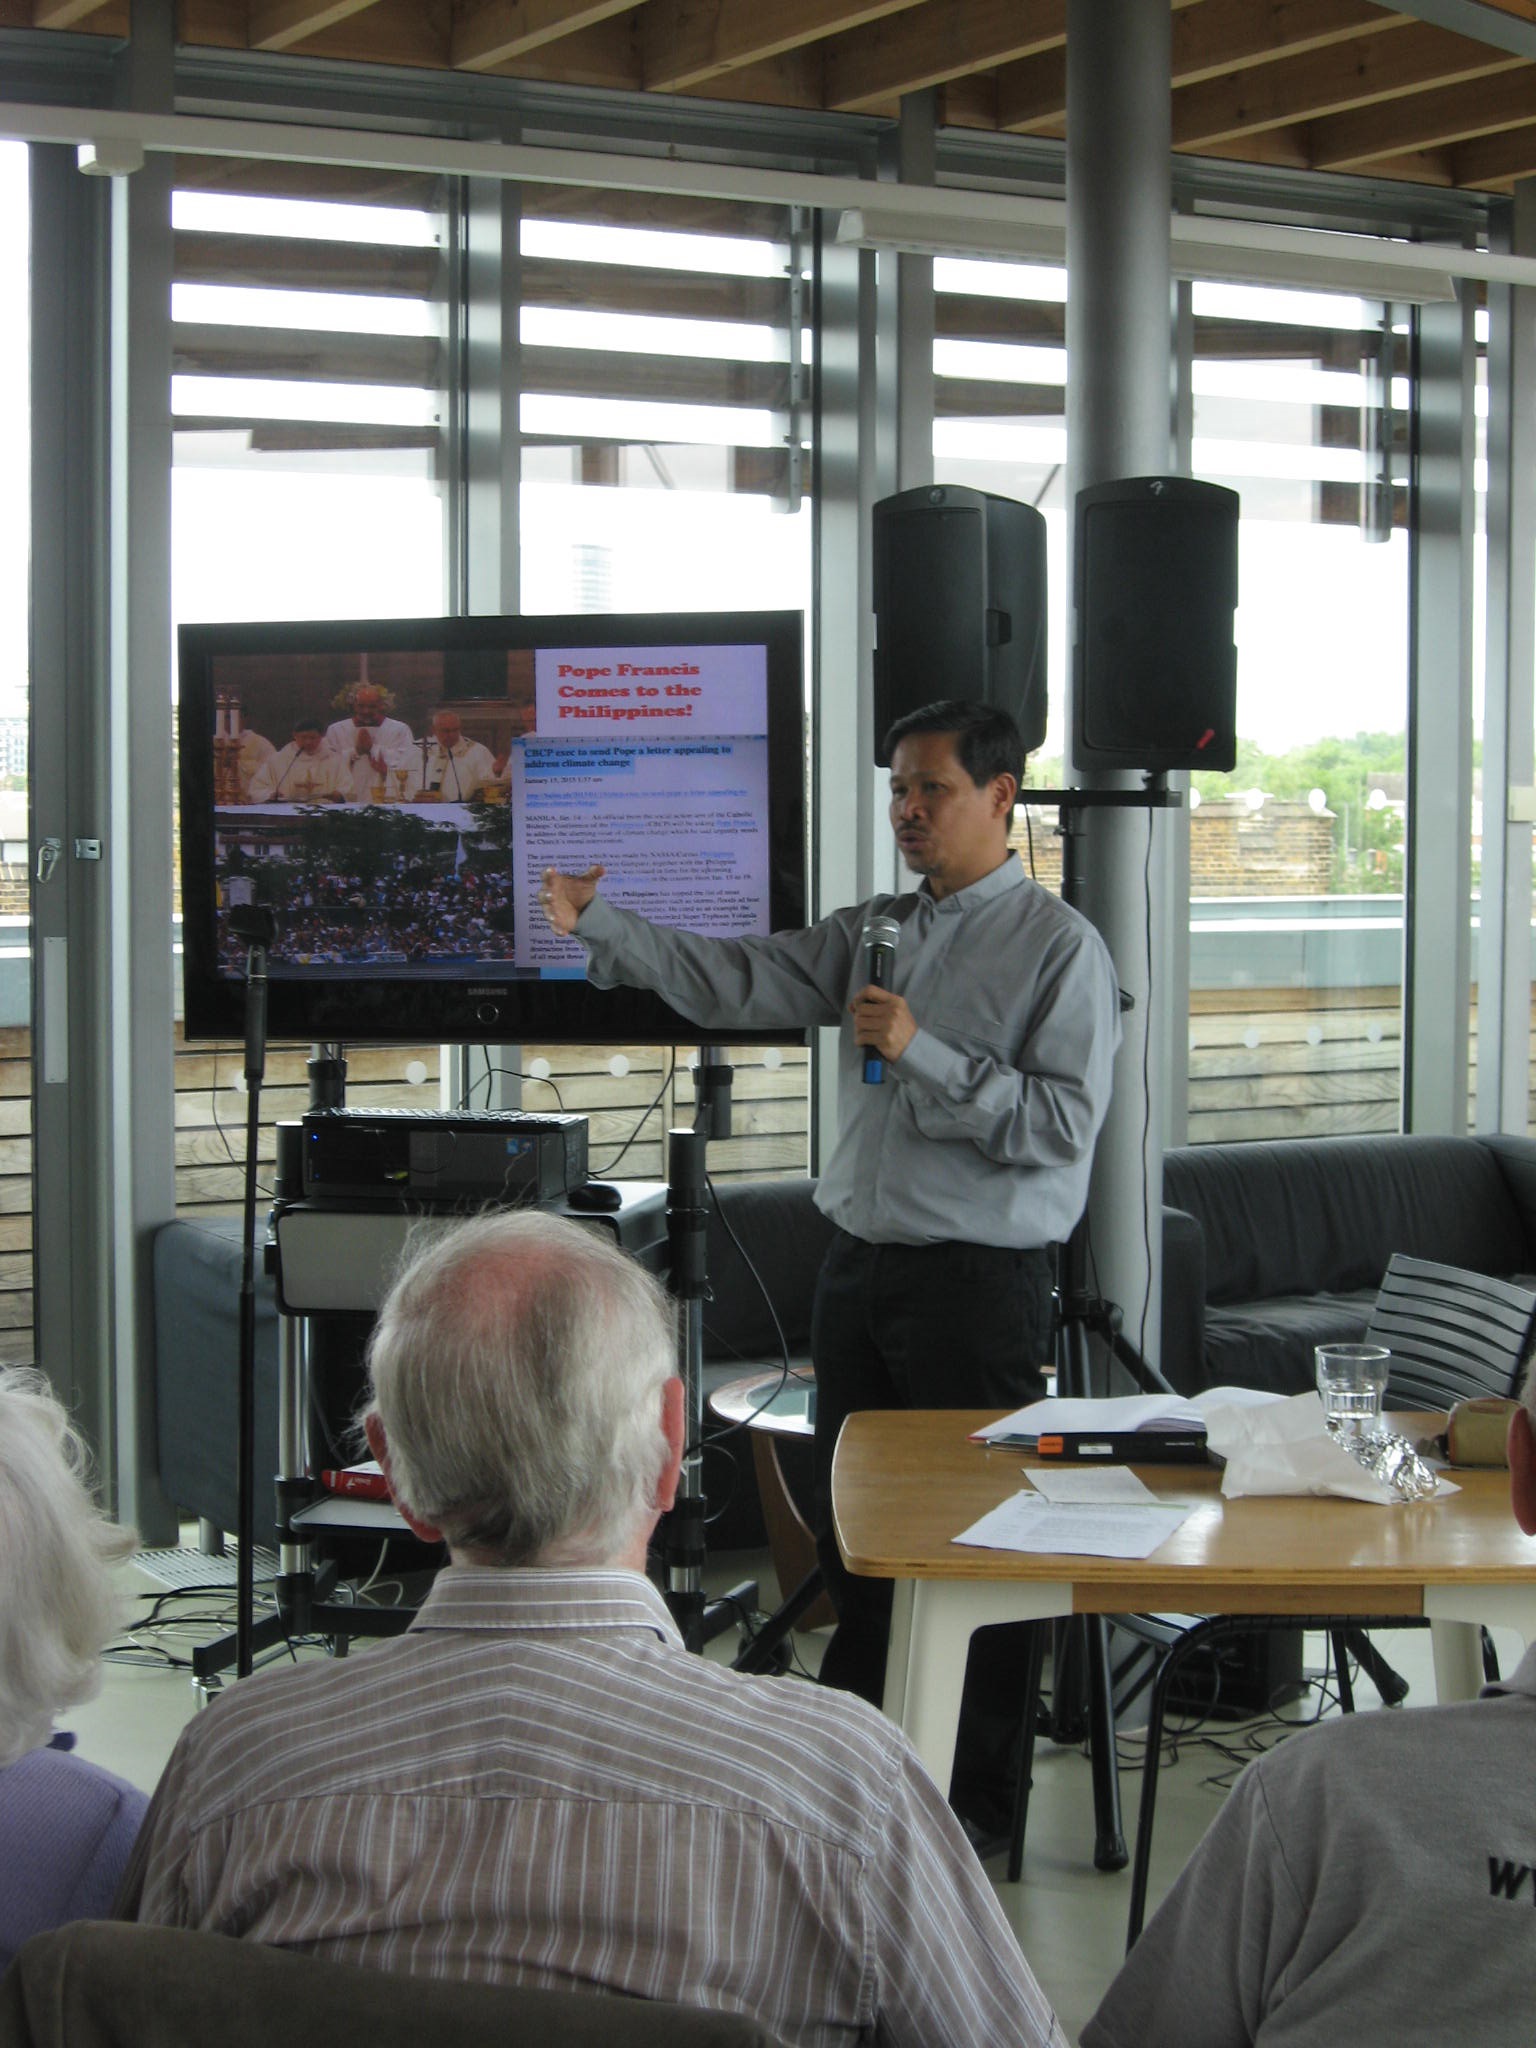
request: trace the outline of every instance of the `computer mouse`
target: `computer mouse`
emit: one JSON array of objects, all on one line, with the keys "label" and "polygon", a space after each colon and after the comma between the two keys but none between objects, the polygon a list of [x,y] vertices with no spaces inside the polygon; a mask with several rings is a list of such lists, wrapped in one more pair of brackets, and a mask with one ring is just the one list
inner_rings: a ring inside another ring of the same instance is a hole
[{"label": "computer mouse", "polygon": [[568,1206],[573,1210],[591,1212],[610,1212],[618,1210],[622,1204],[622,1193],[619,1187],[599,1181],[590,1181],[569,1191],[567,1195]]}]

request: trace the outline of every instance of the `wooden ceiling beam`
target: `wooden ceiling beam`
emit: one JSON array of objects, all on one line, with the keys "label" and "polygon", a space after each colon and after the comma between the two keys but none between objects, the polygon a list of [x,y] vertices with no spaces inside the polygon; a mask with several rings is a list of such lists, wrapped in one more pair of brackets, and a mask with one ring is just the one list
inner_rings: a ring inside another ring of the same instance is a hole
[{"label": "wooden ceiling beam", "polygon": [[251,0],[248,21],[248,44],[253,50],[283,51],[373,6],[376,0]]},{"label": "wooden ceiling beam", "polygon": [[928,0],[926,4],[882,22],[834,38],[825,47],[825,98],[829,110],[864,111],[889,103],[907,93],[1000,64],[1011,62],[1065,42],[1067,0]]},{"label": "wooden ceiling beam", "polygon": [[376,63],[436,70],[446,68],[448,57],[447,13],[439,7],[422,5],[422,0],[376,0],[360,14],[348,14],[308,36],[301,55],[352,63]]},{"label": "wooden ceiling beam", "polygon": [[1454,147],[1448,153],[1451,173],[1456,186],[1474,189],[1502,188],[1513,181],[1536,174],[1536,122],[1528,126],[1474,139]]},{"label": "wooden ceiling beam", "polygon": [[484,68],[493,74],[631,92],[640,91],[638,58],[630,20],[615,16],[568,35],[557,43],[544,43],[517,56]]},{"label": "wooden ceiling beam", "polygon": [[1527,64],[1503,74],[1390,101],[1313,123],[1309,150],[1315,168],[1349,168],[1384,158],[1443,146],[1527,124],[1536,116],[1536,65]]},{"label": "wooden ceiling beam", "polygon": [[720,74],[697,85],[680,89],[683,95],[728,102],[821,110],[823,105],[821,45],[811,43]]},{"label": "wooden ceiling beam", "polygon": [[1284,54],[1297,55],[1401,26],[1404,18],[1372,0],[1205,0],[1174,13],[1172,24],[1172,78],[1177,87],[1272,61]]},{"label": "wooden ceiling beam", "polygon": [[455,5],[450,48],[450,65],[457,70],[479,71],[494,70],[518,58],[633,9],[634,0],[461,0]]},{"label": "wooden ceiling beam", "polygon": [[1066,52],[1064,43],[1060,48],[1046,50],[1029,59],[999,67],[996,76],[996,116],[998,129],[1025,133],[1051,121],[1065,119]]},{"label": "wooden ceiling beam", "polygon": [[1385,32],[1280,60],[1174,91],[1172,116],[1174,147],[1188,149],[1208,148],[1263,129],[1316,119],[1423,89],[1516,68],[1522,60],[1503,51],[1440,30],[1409,23]]},{"label": "wooden ceiling beam", "polygon": [[675,91],[698,87],[728,72],[803,48],[827,37],[864,26],[917,4],[917,0],[648,0],[638,14],[642,73],[646,90]]},{"label": "wooden ceiling beam", "polygon": [[67,30],[75,27],[87,17],[104,9],[109,0],[33,0],[32,15],[32,26],[38,29],[55,30]]},{"label": "wooden ceiling beam", "polygon": [[[1174,12],[1172,23],[1172,78],[1175,89],[1271,62],[1278,53],[1297,55],[1400,25],[1402,18],[1367,0],[1204,0]],[[999,68],[997,75],[997,127],[1015,132],[1036,131],[1065,116],[1065,55],[1063,47]]]}]

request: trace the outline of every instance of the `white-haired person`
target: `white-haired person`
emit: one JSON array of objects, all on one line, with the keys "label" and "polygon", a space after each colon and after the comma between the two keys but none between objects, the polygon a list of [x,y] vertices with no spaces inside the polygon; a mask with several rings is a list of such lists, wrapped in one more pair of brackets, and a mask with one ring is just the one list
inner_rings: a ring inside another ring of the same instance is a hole
[{"label": "white-haired person", "polygon": [[[1084,2048],[1285,2048],[1339,2041],[1353,2048],[1396,2048],[1404,2042],[1467,2042],[1483,2048],[1528,2048],[1534,2030],[1527,2002],[1536,1946],[1536,1655],[1533,1643],[1512,1675],[1469,1703],[1342,1716],[1289,1738],[1244,1770],[1188,1865],[1130,1953],[1081,2039]],[[1512,1512],[1525,1536],[1536,1536],[1536,1365],[1531,1365],[1507,1437]]]},{"label": "white-haired person", "polygon": [[388,1293],[370,1343],[367,1434],[407,1522],[425,1539],[445,1538],[450,1556],[408,1632],[362,1654],[245,1680],[185,1730],[156,1793],[119,1906],[137,1920],[225,1932],[342,1961],[439,1977],[605,1991],[750,2015],[785,2044],[1062,2045],[1064,2039],[960,1827],[900,1732],[865,1702],[793,1680],[744,1677],[685,1651],[666,1607],[644,1575],[648,1538],[676,1491],[686,1428],[671,1306],[655,1282],[598,1231],[526,1210],[481,1218],[418,1239]]},{"label": "white-haired person", "polygon": [[133,1549],[136,1538],[101,1514],[89,1490],[86,1449],[40,1372],[0,1368],[0,1970],[28,1937],[71,1920],[103,1917],[109,1909],[147,1805],[144,1794],[74,1753],[72,1736],[54,1731],[61,1712],[94,1696],[100,1686],[100,1653],[118,1617],[110,1566]]}]

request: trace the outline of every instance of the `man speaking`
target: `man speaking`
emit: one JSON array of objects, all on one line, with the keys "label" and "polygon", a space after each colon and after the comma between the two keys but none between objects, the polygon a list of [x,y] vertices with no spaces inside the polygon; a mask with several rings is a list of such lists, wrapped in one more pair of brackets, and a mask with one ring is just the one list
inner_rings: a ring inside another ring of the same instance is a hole
[{"label": "man speaking", "polygon": [[593,984],[645,986],[704,1027],[841,1026],[838,1136],[815,1197],[837,1232],[820,1273],[811,1329],[817,1381],[817,1546],[840,1619],[821,1676],[878,1703],[882,1694],[891,1584],[848,1575],[830,1530],[830,1469],[837,1433],[849,1412],[888,1407],[1010,1409],[1041,1393],[1051,1322],[1048,1246],[1066,1237],[1086,1204],[1093,1146],[1108,1105],[1119,1024],[1117,977],[1104,942],[1088,921],[1031,881],[1006,841],[1025,751],[1013,719],[993,707],[949,699],[908,714],[890,729],[890,818],[905,865],[923,880],[913,892],[878,896],[800,931],[722,941],[652,924],[603,900],[598,866],[577,877],[545,872],[540,899],[551,927],[583,943]]}]

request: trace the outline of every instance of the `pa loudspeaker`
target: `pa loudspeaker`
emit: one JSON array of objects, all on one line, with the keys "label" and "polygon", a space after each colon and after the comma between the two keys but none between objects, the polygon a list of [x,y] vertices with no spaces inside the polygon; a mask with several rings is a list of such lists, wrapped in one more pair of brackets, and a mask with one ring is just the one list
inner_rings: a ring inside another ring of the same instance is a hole
[{"label": "pa loudspeaker", "polygon": [[893,721],[940,698],[978,700],[1009,712],[1019,727],[1026,752],[1040,747],[1046,726],[1046,529],[1044,517],[1031,506],[969,488],[937,485],[913,489],[878,501],[873,508],[874,683],[875,738],[879,765],[887,765],[883,739]]},{"label": "pa loudspeaker", "polygon": [[1077,767],[1231,770],[1235,764],[1236,656],[1234,630],[1238,574],[1238,494],[1208,482],[1170,476],[1121,480],[1085,488],[1076,498],[1074,563],[1073,750]]}]

